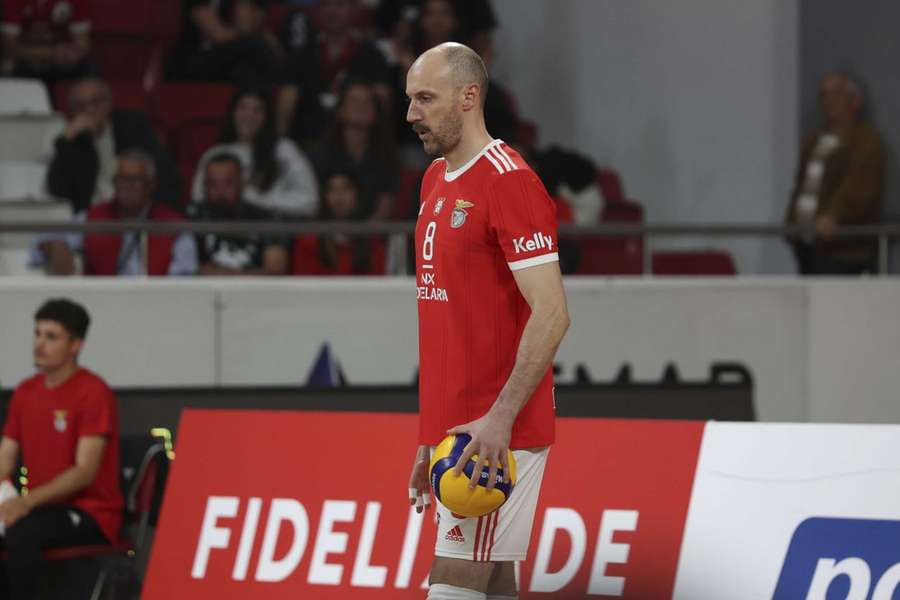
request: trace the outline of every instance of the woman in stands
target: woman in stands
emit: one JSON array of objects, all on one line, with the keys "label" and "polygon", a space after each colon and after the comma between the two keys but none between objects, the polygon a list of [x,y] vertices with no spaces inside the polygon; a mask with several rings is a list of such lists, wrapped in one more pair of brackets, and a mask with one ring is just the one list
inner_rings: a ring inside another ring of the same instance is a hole
[{"label": "woman in stands", "polygon": [[204,154],[197,169],[192,188],[192,202],[203,202],[203,175],[206,162],[210,157],[222,151],[229,151],[240,157],[245,170],[246,187],[244,200],[248,203],[271,212],[273,216],[296,217],[312,217],[319,209],[318,184],[310,162],[294,142],[287,138],[277,136],[272,98],[269,93],[258,89],[245,89],[237,93],[231,101],[222,129],[219,143]]},{"label": "woman in stands", "polygon": [[390,121],[386,119],[373,86],[365,81],[349,80],[341,89],[332,124],[320,141],[311,152],[313,163],[320,178],[337,170],[353,171],[359,178],[361,193],[360,197],[361,209],[366,217],[374,219],[384,219],[390,217],[398,186],[398,166]]},{"label": "woman in stands", "polygon": [[[295,241],[293,256],[293,273],[299,275],[381,275],[385,273],[386,252],[383,238],[336,235],[300,235]],[[319,218],[323,221],[362,221],[366,219],[365,208],[361,202],[361,183],[353,172],[348,170],[337,170],[324,178],[323,197]]]}]

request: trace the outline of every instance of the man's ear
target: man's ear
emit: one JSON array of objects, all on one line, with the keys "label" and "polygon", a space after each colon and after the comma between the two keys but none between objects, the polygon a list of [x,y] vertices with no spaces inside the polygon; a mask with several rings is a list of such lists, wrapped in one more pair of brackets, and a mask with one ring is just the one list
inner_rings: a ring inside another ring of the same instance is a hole
[{"label": "man's ear", "polygon": [[480,105],[480,89],[478,85],[473,83],[463,87],[462,94],[463,92],[463,110],[468,111],[473,109]]},{"label": "man's ear", "polygon": [[84,339],[80,338],[73,338],[70,346],[75,356],[79,355],[84,345]]}]

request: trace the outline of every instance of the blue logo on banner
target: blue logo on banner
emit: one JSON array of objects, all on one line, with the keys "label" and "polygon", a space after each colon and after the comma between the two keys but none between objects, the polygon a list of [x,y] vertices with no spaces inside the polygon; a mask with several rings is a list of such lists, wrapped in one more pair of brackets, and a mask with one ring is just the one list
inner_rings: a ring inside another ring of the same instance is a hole
[{"label": "blue logo on banner", "polygon": [[794,532],[772,600],[900,600],[900,570],[900,521],[829,518],[811,518],[802,522]]}]

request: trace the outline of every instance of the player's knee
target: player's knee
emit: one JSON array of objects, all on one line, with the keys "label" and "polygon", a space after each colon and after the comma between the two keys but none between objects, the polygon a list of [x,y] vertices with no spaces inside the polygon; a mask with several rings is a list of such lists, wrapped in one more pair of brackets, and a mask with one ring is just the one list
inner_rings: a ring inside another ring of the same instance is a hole
[{"label": "player's knee", "polygon": [[482,592],[462,587],[451,585],[438,583],[430,584],[427,600],[486,600],[486,595]]},{"label": "player's knee", "polygon": [[476,562],[468,560],[443,557],[435,557],[430,574],[430,582],[432,586],[440,584],[473,590],[477,593],[481,593],[483,598],[493,573],[495,563],[485,562]]}]

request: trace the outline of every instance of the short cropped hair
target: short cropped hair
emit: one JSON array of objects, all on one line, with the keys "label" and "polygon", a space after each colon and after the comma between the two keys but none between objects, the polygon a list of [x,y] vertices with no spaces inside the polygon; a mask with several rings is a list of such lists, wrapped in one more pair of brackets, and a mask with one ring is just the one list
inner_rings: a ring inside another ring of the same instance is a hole
[{"label": "short cropped hair", "polygon": [[240,175],[243,173],[243,164],[240,158],[233,152],[223,150],[215,153],[209,158],[203,172],[212,164],[232,164]]},{"label": "short cropped hair", "polygon": [[459,86],[474,83],[479,85],[482,108],[486,102],[489,80],[488,72],[485,64],[479,55],[469,47],[462,44],[450,44],[444,51],[447,62],[450,67]]},{"label": "short cropped hair", "polygon": [[131,147],[124,150],[117,155],[117,159],[122,160],[129,160],[141,162],[145,165],[148,177],[152,180],[155,180],[156,176],[156,165],[153,156],[141,148],[135,147]]},{"label": "short cropped hair", "polygon": [[55,298],[47,301],[38,309],[34,316],[34,321],[52,321],[60,324],[73,338],[85,340],[90,323],[90,316],[83,306],[67,298]]}]

